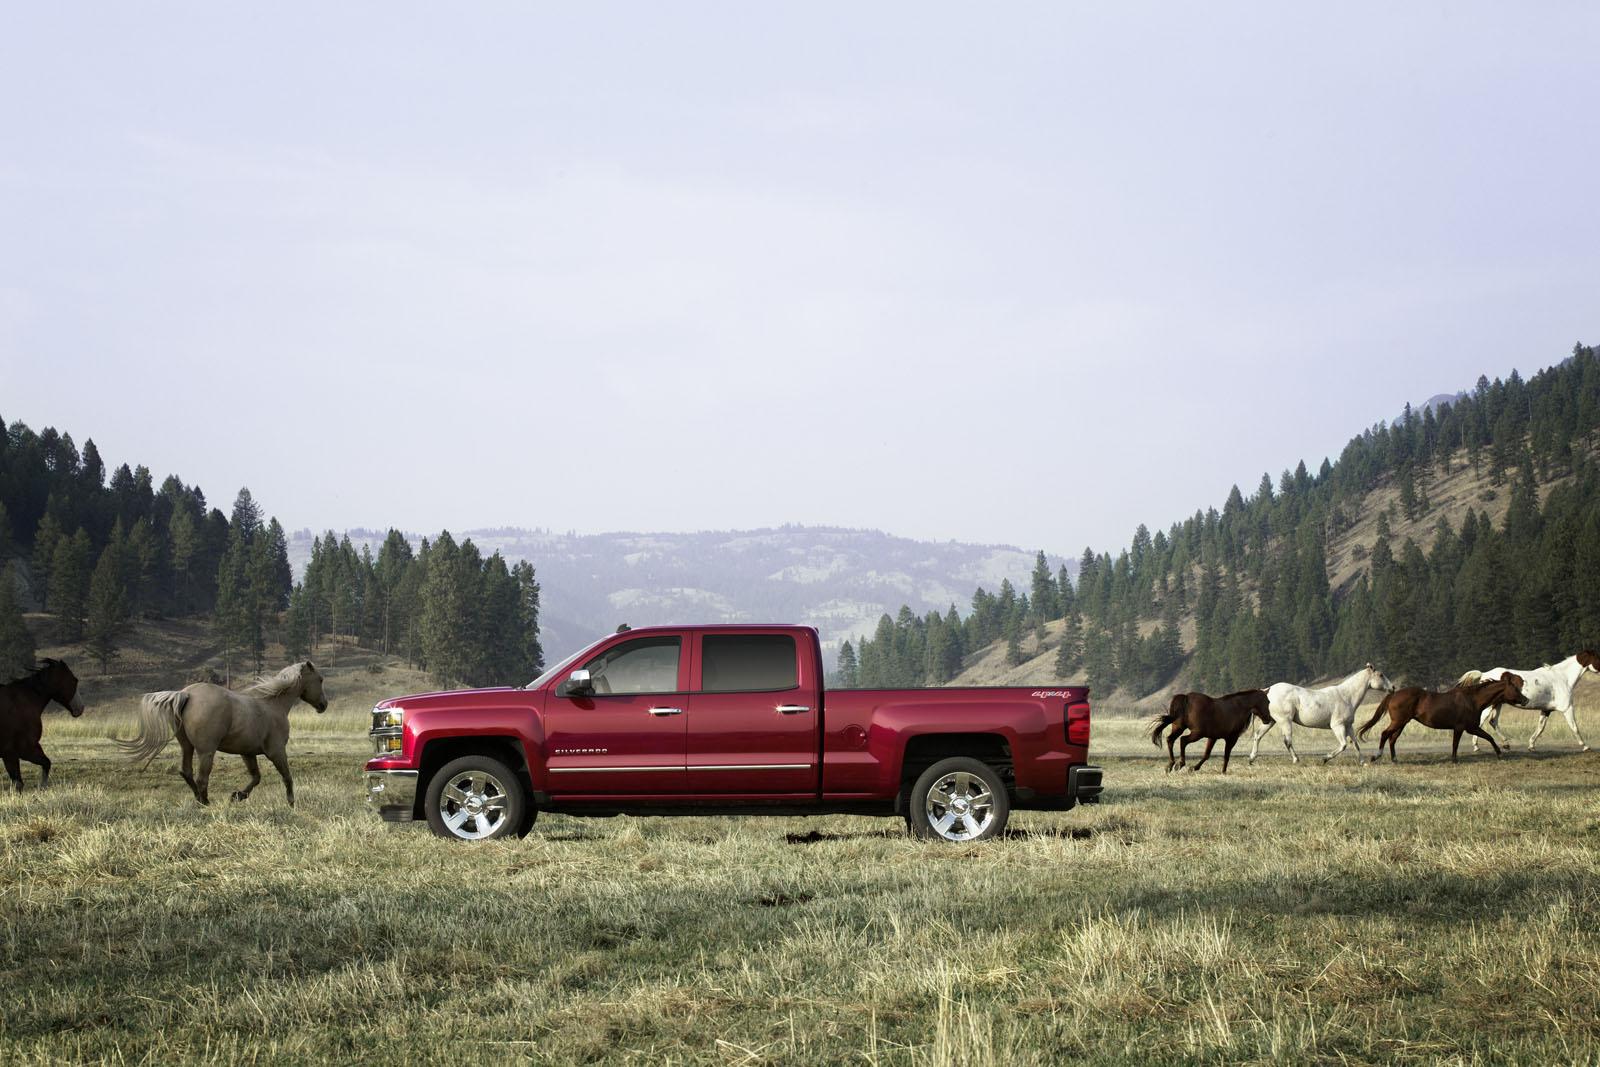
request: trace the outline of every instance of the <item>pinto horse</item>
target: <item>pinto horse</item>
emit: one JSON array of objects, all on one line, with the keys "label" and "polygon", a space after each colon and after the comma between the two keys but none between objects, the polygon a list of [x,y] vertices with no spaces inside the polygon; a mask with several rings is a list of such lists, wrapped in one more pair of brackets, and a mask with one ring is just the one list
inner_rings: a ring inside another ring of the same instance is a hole
[{"label": "pinto horse", "polygon": [[[1205,751],[1191,770],[1197,772],[1209,757],[1217,740],[1222,739],[1225,744],[1222,773],[1226,774],[1232,749],[1254,715],[1264,723],[1271,724],[1266,691],[1252,688],[1215,699],[1201,692],[1180,693],[1173,697],[1167,713],[1152,720],[1151,741],[1159,747],[1161,730],[1172,724],[1167,739],[1169,758],[1168,772],[1186,765],[1186,748],[1189,743],[1202,739],[1207,740]],[[1173,751],[1174,742],[1184,730],[1177,756]]]},{"label": "pinto horse", "polygon": [[1479,720],[1483,710],[1494,704],[1509,703],[1521,706],[1525,701],[1521,679],[1516,673],[1506,672],[1499,679],[1461,686],[1442,692],[1435,692],[1419,687],[1409,687],[1389,693],[1380,703],[1372,717],[1359,731],[1364,737],[1386,712],[1390,718],[1390,724],[1381,734],[1374,762],[1380,759],[1385,743],[1389,748],[1391,762],[1396,762],[1395,741],[1408,723],[1414,718],[1430,728],[1453,731],[1451,761],[1457,763],[1459,745],[1463,733],[1469,733],[1489,741],[1498,757],[1503,755],[1499,746],[1483,729]]},{"label": "pinto horse", "polygon": [[75,718],[83,714],[85,707],[77,695],[78,680],[63,661],[46,658],[35,668],[18,679],[0,686],[0,756],[10,780],[19,793],[23,788],[19,761],[25,760],[41,767],[40,788],[48,787],[52,763],[40,746],[43,708],[52,701],[59,703]]},{"label": "pinto horse", "polygon": [[[1541,717],[1528,742],[1528,747],[1531,752],[1554,712],[1560,712],[1584,751],[1591,750],[1578,728],[1573,696],[1576,683],[1587,673],[1600,673],[1600,656],[1591,650],[1583,650],[1558,663],[1531,670],[1515,670],[1523,678],[1524,707],[1541,710]],[[1499,729],[1500,704],[1495,704],[1482,715],[1481,724],[1497,737],[1499,743],[1508,747],[1511,743]],[[1502,667],[1484,671],[1470,671],[1463,675],[1458,684],[1466,685],[1481,681],[1498,679],[1511,669]],[[1477,750],[1478,744],[1474,737],[1472,749]]]}]

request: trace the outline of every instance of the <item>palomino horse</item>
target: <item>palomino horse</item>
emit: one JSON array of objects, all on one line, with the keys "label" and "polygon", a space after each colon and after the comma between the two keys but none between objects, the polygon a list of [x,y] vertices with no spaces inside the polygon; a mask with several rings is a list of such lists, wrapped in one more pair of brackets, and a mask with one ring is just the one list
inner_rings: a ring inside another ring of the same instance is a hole
[{"label": "palomino horse", "polygon": [[[1600,673],[1600,655],[1585,649],[1554,665],[1547,665],[1534,670],[1515,670],[1523,678],[1524,707],[1539,709],[1542,715],[1528,742],[1528,747],[1531,752],[1553,713],[1560,711],[1584,752],[1591,748],[1583,739],[1576,718],[1573,694],[1576,684],[1586,672]],[[1508,747],[1511,743],[1499,729],[1500,703],[1484,711],[1482,722],[1498,739],[1499,743]],[[1495,680],[1510,669],[1498,667],[1487,671],[1470,671],[1463,675],[1458,684],[1467,685],[1482,680]],[[1472,748],[1477,751],[1478,745],[1475,737]]]},{"label": "palomino horse", "polygon": [[52,762],[40,747],[43,708],[53,700],[68,710],[74,718],[81,716],[86,708],[77,696],[78,679],[61,660],[45,659],[41,664],[20,678],[0,686],[0,758],[15,789],[20,792],[23,788],[19,761],[24,760],[42,767],[40,788],[48,787]]},{"label": "palomino horse", "polygon": [[1358,757],[1361,749],[1355,739],[1353,725],[1356,709],[1369,689],[1392,693],[1395,686],[1379,669],[1369,664],[1337,684],[1317,689],[1310,689],[1282,681],[1268,688],[1269,711],[1273,721],[1258,727],[1253,735],[1250,762],[1256,760],[1259,742],[1275,723],[1282,723],[1284,743],[1293,761],[1299,763],[1292,741],[1292,726],[1296,724],[1308,727],[1330,729],[1339,747],[1323,758],[1325,762],[1342,753],[1348,744],[1355,743]]},{"label": "palomino horse", "polygon": [[[262,780],[256,757],[264,753],[283,779],[290,807],[294,802],[293,784],[286,756],[289,710],[302,699],[321,713],[328,708],[321,675],[310,661],[294,664],[238,693],[211,683],[195,683],[182,690],[146,694],[140,703],[138,736],[117,742],[132,760],[150,762],[175,735],[182,749],[182,776],[202,805],[209,805],[208,784],[216,751],[241,755],[252,779],[246,787],[231,794],[234,801],[244,801]],[[197,750],[200,756],[198,777],[193,772],[193,758]]]},{"label": "palomino horse", "polygon": [[1430,728],[1453,731],[1451,761],[1457,763],[1459,745],[1463,731],[1489,741],[1497,757],[1502,755],[1500,747],[1481,727],[1479,717],[1488,706],[1499,703],[1524,704],[1522,679],[1516,673],[1506,672],[1499,679],[1464,685],[1442,692],[1435,692],[1419,687],[1409,687],[1389,693],[1380,703],[1372,717],[1359,731],[1363,737],[1387,711],[1391,724],[1382,732],[1374,762],[1380,760],[1385,743],[1389,748],[1391,762],[1396,762],[1395,742],[1406,725],[1414,718]]},{"label": "palomino horse", "polygon": [[[1186,746],[1199,739],[1206,739],[1206,750],[1191,770],[1198,771],[1210,755],[1217,739],[1223,739],[1225,745],[1222,772],[1226,774],[1232,749],[1253,715],[1270,726],[1267,695],[1264,690],[1252,689],[1213,698],[1200,692],[1180,693],[1173,697],[1167,713],[1152,720],[1151,741],[1159,747],[1161,730],[1172,724],[1166,741],[1169,754],[1168,772],[1186,765]],[[1185,730],[1176,756],[1173,751],[1174,743]]]}]

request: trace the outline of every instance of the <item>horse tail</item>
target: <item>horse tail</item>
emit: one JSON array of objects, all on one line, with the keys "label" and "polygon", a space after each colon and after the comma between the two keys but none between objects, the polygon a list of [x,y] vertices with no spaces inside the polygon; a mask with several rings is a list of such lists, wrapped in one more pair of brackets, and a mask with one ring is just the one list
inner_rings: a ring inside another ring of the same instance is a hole
[{"label": "horse tail", "polygon": [[1178,720],[1184,712],[1186,704],[1186,694],[1174,694],[1167,713],[1154,717],[1151,721],[1152,730],[1151,739],[1153,745],[1160,747],[1160,734],[1168,725]]},{"label": "horse tail", "polygon": [[1390,700],[1396,695],[1393,691],[1385,694],[1371,718],[1361,727],[1358,733],[1359,737],[1365,738],[1370,730],[1389,709]]},{"label": "horse tail", "polygon": [[181,723],[181,718],[189,699],[189,693],[182,691],[163,691],[143,695],[140,704],[138,734],[130,740],[116,739],[116,743],[130,761],[137,762],[143,760],[147,766],[171,740]]},{"label": "horse tail", "polygon": [[1477,670],[1469,670],[1462,675],[1456,684],[1459,686],[1464,686],[1477,684],[1482,678],[1482,672]]}]

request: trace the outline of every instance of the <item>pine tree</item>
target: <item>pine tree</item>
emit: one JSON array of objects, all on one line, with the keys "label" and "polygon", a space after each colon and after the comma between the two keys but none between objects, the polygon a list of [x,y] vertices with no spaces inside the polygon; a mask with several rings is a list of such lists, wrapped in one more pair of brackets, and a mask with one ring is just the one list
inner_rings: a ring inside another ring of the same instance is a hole
[{"label": "pine tree", "polygon": [[859,669],[856,654],[851,642],[847,639],[842,644],[839,651],[836,672],[836,679],[837,687],[847,689],[856,688],[859,683]]},{"label": "pine tree", "polygon": [[50,603],[49,590],[56,550],[65,533],[48,507],[36,529],[31,570],[35,596],[39,605],[47,607]]},{"label": "pine tree", "polygon": [[120,519],[118,519],[117,534],[102,552],[92,576],[88,592],[86,648],[105,673],[111,659],[118,655],[118,640],[127,623],[128,612],[123,583],[124,555],[126,549],[120,537]]},{"label": "pine tree", "polygon": [[34,664],[36,652],[35,642],[25,622],[18,596],[19,577],[15,563],[7,563],[0,572],[0,681],[9,681],[19,676]]},{"label": "pine tree", "polygon": [[62,636],[68,641],[76,641],[83,635],[88,587],[91,575],[90,565],[91,545],[87,531],[80,527],[72,537],[62,537],[58,540],[51,567],[50,592],[50,609],[57,617]]},{"label": "pine tree", "polygon": [[1063,679],[1070,677],[1078,668],[1082,660],[1082,615],[1075,610],[1066,617],[1054,667],[1056,677]]},{"label": "pine tree", "polygon": [[1007,639],[1006,652],[1006,663],[1011,666],[1018,666],[1026,660],[1021,646],[1020,635],[1020,628],[1012,630]]},{"label": "pine tree", "polygon": [[1032,610],[1036,619],[1040,621],[1056,618],[1059,608],[1059,592],[1056,581],[1049,566],[1044,552],[1040,550],[1037,554],[1034,569],[1031,576],[1032,602]]}]

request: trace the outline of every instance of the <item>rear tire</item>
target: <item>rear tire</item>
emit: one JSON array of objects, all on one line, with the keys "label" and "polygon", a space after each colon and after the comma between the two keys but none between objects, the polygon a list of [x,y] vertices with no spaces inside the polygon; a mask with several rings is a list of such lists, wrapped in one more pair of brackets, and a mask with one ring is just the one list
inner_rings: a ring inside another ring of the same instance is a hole
[{"label": "rear tire", "polygon": [[922,773],[911,787],[906,806],[906,816],[911,835],[922,839],[958,843],[986,840],[1002,832],[1009,818],[1009,798],[1004,781],[994,768],[974,758],[953,757],[939,761]]},{"label": "rear tire", "polygon": [[429,782],[424,799],[424,809],[429,826],[439,836],[458,841],[488,840],[520,835],[531,822],[531,806],[525,790],[517,774],[500,761],[488,756],[470,755],[449,762],[437,772]]}]

